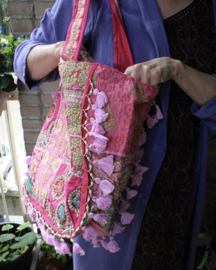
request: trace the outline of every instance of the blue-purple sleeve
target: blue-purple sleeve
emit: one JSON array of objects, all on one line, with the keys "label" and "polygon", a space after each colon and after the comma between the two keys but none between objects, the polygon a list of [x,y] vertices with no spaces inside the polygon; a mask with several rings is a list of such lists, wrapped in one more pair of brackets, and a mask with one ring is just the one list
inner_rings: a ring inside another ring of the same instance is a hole
[{"label": "blue-purple sleeve", "polygon": [[58,79],[59,76],[57,68],[40,81],[26,81],[26,60],[29,53],[31,49],[35,46],[43,44],[50,44],[55,43],[59,41],[65,41],[68,27],[72,18],[73,0],[57,0],[54,5],[52,9],[47,9],[41,22],[40,27],[34,30],[31,35],[30,40],[24,42],[20,44],[16,50],[15,54],[14,63],[14,69],[16,74],[21,81],[31,90],[37,89],[41,83]]}]

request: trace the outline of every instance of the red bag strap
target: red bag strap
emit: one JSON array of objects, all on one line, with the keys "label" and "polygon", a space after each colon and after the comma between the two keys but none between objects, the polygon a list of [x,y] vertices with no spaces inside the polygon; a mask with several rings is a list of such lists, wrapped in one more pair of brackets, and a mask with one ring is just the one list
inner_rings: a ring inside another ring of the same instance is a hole
[{"label": "red bag strap", "polygon": [[[65,45],[63,49],[61,57],[65,61],[75,60],[76,61],[78,60],[79,54],[81,48],[88,15],[89,8],[91,0],[75,0],[73,10],[72,20],[68,29]],[[133,65],[134,63],[128,40],[125,31],[118,0],[109,0],[112,10],[113,23],[114,41],[114,63],[118,71],[124,72],[127,67]]]}]

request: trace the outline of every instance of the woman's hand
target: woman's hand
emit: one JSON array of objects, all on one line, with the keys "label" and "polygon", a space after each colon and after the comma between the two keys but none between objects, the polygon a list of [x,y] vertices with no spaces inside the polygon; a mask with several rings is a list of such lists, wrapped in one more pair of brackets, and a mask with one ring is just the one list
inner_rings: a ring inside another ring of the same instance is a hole
[{"label": "woman's hand", "polygon": [[138,79],[143,82],[155,85],[162,83],[175,78],[177,72],[177,68],[180,63],[179,62],[181,61],[176,60],[166,57],[162,57],[160,58],[156,58],[152,60],[145,62],[137,64],[126,69],[125,74]]},{"label": "woman's hand", "polygon": [[167,57],[163,57],[159,58],[156,58],[147,62],[137,64],[126,69],[125,74],[136,78],[145,83],[149,83],[155,85],[171,80],[175,81],[184,92],[193,100],[200,106],[207,104],[211,99],[216,97],[216,79],[214,76],[200,72],[184,64],[180,61]]}]

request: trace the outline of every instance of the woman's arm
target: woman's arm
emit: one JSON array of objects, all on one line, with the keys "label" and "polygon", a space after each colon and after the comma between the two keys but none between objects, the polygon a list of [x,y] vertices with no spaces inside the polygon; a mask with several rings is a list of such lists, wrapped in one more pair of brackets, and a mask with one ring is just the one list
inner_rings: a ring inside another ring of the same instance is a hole
[{"label": "woman's arm", "polygon": [[57,67],[60,60],[61,53],[64,45],[65,43],[63,40],[62,42],[58,42],[53,44],[44,45],[40,45],[33,47],[28,55],[26,63],[26,79],[36,81],[40,80],[46,76]]},{"label": "woman's arm", "polygon": [[216,97],[216,79],[215,77],[198,71],[188,66],[183,64],[181,61],[166,57],[162,57],[160,58],[156,58],[150,61],[134,65],[128,68],[125,72],[125,74],[136,78],[146,83],[157,85],[161,83],[165,82],[171,79],[176,82],[183,91],[200,106],[207,104],[211,99]]}]

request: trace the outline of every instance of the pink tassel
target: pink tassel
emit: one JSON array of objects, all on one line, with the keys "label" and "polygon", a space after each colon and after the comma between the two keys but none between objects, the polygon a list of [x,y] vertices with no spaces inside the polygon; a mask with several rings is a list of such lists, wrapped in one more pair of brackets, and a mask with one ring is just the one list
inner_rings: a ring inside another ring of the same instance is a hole
[{"label": "pink tassel", "polygon": [[120,212],[121,216],[121,222],[124,226],[126,224],[130,224],[133,218],[134,218],[134,214],[131,214],[125,211],[124,212]]},{"label": "pink tassel", "polygon": [[97,232],[94,228],[90,227],[83,227],[82,229],[84,230],[83,237],[86,241],[89,241],[95,239],[97,236]]},{"label": "pink tassel", "polygon": [[119,211],[122,212],[123,212],[129,208],[130,204],[127,200],[122,199],[121,201],[122,201]]},{"label": "pink tassel", "polygon": [[100,241],[102,245],[103,248],[107,250],[108,250],[107,243],[103,237]]},{"label": "pink tassel", "polygon": [[35,214],[34,209],[29,206],[28,205],[28,210],[27,208],[29,216],[33,222],[35,219]]},{"label": "pink tassel", "polygon": [[124,227],[120,224],[120,223],[116,222],[114,225],[112,232],[112,235],[115,236],[115,235],[120,233],[126,228]]},{"label": "pink tassel", "polygon": [[139,146],[143,146],[141,145],[145,144],[147,135],[146,134],[145,130],[141,135],[140,138],[139,142]]},{"label": "pink tassel", "polygon": [[154,115],[152,116],[148,115],[147,119],[146,122],[147,120],[147,125],[149,129],[153,128],[158,121],[157,117]]},{"label": "pink tassel", "polygon": [[164,119],[163,118],[163,116],[159,106],[157,104],[155,105],[156,109],[156,116],[158,120]]},{"label": "pink tassel", "polygon": [[95,114],[94,112],[96,120],[98,123],[102,123],[102,122],[106,121],[107,118],[109,114],[108,113],[104,113],[106,112],[102,109],[99,109],[95,110]]},{"label": "pink tassel", "polygon": [[78,245],[80,244],[74,243],[73,246],[73,252],[76,253],[80,254],[80,256],[84,256],[85,255],[85,251]]},{"label": "pink tassel", "polygon": [[99,183],[99,189],[103,194],[104,195],[109,195],[112,191],[113,193],[114,188],[114,185],[110,182],[107,180],[101,180],[100,178],[96,178],[95,181],[98,185]]},{"label": "pink tassel", "polygon": [[114,166],[113,155],[109,155],[111,156],[108,156],[99,160],[96,160],[92,163],[95,165],[99,167],[99,169],[100,169],[106,173],[110,176],[113,172],[114,170]]},{"label": "pink tassel", "polygon": [[134,190],[130,190],[129,188],[126,189],[127,193],[127,198],[128,200],[134,197],[138,194],[138,191]]},{"label": "pink tassel", "polygon": [[25,160],[25,162],[27,165],[31,165],[32,159],[32,157],[31,156],[27,156]]},{"label": "pink tassel", "polygon": [[94,151],[100,154],[102,152],[103,152],[107,145],[107,143],[109,140],[109,139],[102,135],[98,134],[94,132],[90,132],[89,134],[90,136],[94,136],[95,138],[94,142],[89,147],[90,150],[93,151]]},{"label": "pink tassel", "polygon": [[28,200],[24,195],[21,199],[23,203],[27,206],[28,206]]},{"label": "pink tassel", "polygon": [[93,92],[94,95],[97,95],[99,92],[100,91],[96,88]]},{"label": "pink tassel", "polygon": [[93,246],[95,248],[101,247],[100,246],[97,239],[93,239],[95,240],[92,240]]},{"label": "pink tassel", "polygon": [[107,219],[108,215],[107,213],[98,213],[100,214],[89,213],[89,217],[93,219],[97,222],[102,223],[100,224],[105,225],[107,223]]},{"label": "pink tassel", "polygon": [[106,196],[97,198],[96,197],[96,201],[95,199],[97,205],[99,209],[104,210],[108,209],[111,205],[112,201],[112,197],[109,195]]},{"label": "pink tassel", "polygon": [[132,182],[131,186],[140,186],[142,179],[143,174],[147,171],[149,170],[149,168],[139,165],[138,164],[134,171],[132,175],[131,174]]},{"label": "pink tassel", "polygon": [[144,154],[144,149],[139,149],[136,154],[135,159],[135,163],[140,163]]},{"label": "pink tassel", "polygon": [[101,123],[99,123],[93,118],[90,119],[90,120],[92,124],[92,128],[91,131],[92,132],[103,135],[104,133],[105,135],[105,130],[103,128],[100,124]]},{"label": "pink tassel", "polygon": [[23,175],[28,176],[28,171],[23,174]]},{"label": "pink tassel", "polygon": [[118,252],[120,249],[118,245],[113,239],[113,237],[110,237],[110,241],[107,245],[108,250],[113,253]]},{"label": "pink tassel", "polygon": [[55,91],[51,93],[53,100],[55,98],[57,91]]},{"label": "pink tassel", "polygon": [[99,109],[104,107],[108,102],[108,99],[105,93],[101,91],[102,92],[98,92],[95,104],[92,106],[92,109],[95,110],[99,108]]}]

